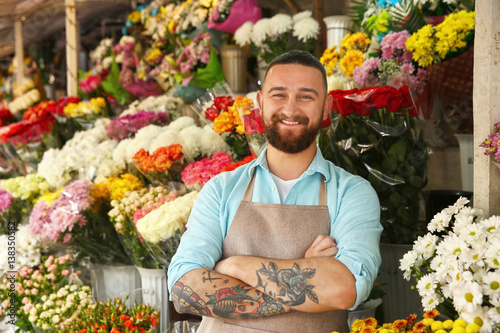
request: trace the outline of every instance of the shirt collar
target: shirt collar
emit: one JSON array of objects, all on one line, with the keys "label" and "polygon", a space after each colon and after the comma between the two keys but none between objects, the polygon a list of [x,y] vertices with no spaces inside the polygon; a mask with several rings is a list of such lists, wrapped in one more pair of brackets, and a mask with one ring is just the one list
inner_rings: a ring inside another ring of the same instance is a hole
[{"label": "shirt collar", "polygon": [[[324,177],[327,182],[329,181],[331,177],[330,170],[328,166],[328,162],[324,158],[318,146],[317,145],[317,150],[314,158],[310,165],[304,174],[308,176],[312,175],[317,172],[321,173]],[[248,175],[251,177],[256,167],[259,166],[265,170],[269,170],[267,159],[267,147],[265,147],[259,156],[254,162],[248,169]]]}]

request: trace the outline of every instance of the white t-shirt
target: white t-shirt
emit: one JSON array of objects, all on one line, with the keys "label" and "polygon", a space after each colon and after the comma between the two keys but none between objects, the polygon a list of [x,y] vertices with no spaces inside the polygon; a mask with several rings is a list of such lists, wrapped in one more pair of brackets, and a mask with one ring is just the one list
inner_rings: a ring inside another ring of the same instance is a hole
[{"label": "white t-shirt", "polygon": [[275,183],[279,193],[281,203],[283,204],[288,194],[293,186],[293,185],[297,183],[299,179],[294,179],[286,181],[278,177],[271,173],[270,173]]}]

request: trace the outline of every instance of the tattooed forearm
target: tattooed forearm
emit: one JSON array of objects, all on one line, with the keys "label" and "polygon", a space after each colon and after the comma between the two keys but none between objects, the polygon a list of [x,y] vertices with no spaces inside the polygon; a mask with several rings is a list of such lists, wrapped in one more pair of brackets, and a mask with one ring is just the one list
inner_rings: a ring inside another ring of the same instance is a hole
[{"label": "tattooed forearm", "polygon": [[185,277],[181,278],[173,287],[171,291],[174,305],[177,311],[181,313],[190,313],[203,316],[208,316],[226,318],[245,318],[266,316],[273,315],[290,311],[290,308],[281,304],[271,297],[231,277],[220,274],[212,270],[197,270],[196,274],[190,274],[189,278]]},{"label": "tattooed forearm", "polygon": [[[262,268],[257,271],[258,282],[255,288],[260,288],[267,294],[284,304],[290,306],[295,306],[303,304],[306,300],[306,297],[315,303],[318,303],[318,298],[313,290],[316,286],[309,284],[307,280],[313,278],[317,270],[315,269],[306,268],[302,270],[296,262],[291,269],[279,269],[277,265],[273,262],[269,262],[267,268],[262,262]],[[275,287],[275,291],[271,290],[270,284]]]}]

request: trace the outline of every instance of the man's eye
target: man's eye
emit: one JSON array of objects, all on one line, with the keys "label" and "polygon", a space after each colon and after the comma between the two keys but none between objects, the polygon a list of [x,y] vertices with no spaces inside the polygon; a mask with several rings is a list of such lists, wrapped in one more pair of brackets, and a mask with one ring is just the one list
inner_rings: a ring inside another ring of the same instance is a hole
[{"label": "man's eye", "polygon": [[312,96],[307,95],[303,95],[299,97],[302,99],[312,99]]}]

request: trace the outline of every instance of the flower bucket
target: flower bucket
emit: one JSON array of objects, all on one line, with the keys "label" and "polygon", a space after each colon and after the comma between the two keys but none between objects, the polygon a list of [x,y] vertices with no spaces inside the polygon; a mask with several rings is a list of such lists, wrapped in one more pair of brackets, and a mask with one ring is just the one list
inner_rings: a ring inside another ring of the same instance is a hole
[{"label": "flower bucket", "polygon": [[221,58],[222,68],[225,76],[228,82],[229,86],[234,93],[247,93],[247,50],[236,45],[232,45],[226,44],[221,49]]},{"label": "flower bucket", "polygon": [[91,276],[94,301],[106,301],[111,298],[114,299],[118,297],[122,299],[129,297],[125,303],[127,307],[132,307],[135,302],[141,303],[142,299],[140,292],[141,284],[140,276],[135,266],[131,265],[120,266],[102,265],[93,265]]},{"label": "flower bucket", "polygon": [[412,244],[393,244],[381,243],[380,247],[382,262],[379,272],[379,277],[382,288],[385,293],[382,299],[382,305],[384,322],[393,322],[394,320],[406,318],[410,314],[415,314],[421,318],[423,314],[423,309],[421,303],[421,299],[416,289],[412,289],[411,286],[416,284],[415,279],[408,281],[403,278],[403,273],[399,268],[400,264],[399,260],[403,258],[404,254],[412,249]]},{"label": "flower bucket", "polygon": [[332,16],[324,17],[323,20],[326,25],[327,31],[327,48],[331,48],[335,45],[340,45],[340,42],[347,34],[352,32],[352,28],[353,26],[352,21],[350,17],[346,15],[336,15]]},{"label": "flower bucket", "polygon": [[143,304],[147,304],[153,306],[156,310],[160,310],[160,332],[165,332],[170,325],[169,312],[169,306],[167,284],[167,277],[164,269],[151,269],[136,267],[140,275],[142,290],[142,300]]},{"label": "flower bucket", "polygon": [[460,162],[461,172],[462,186],[462,190],[473,192],[473,171],[474,167],[473,165],[474,159],[474,155],[473,134],[454,134],[459,143],[460,151]]},{"label": "flower bucket", "polygon": [[352,325],[354,321],[359,319],[362,320],[368,318],[375,318],[375,313],[378,307],[382,304],[382,298],[376,298],[378,299],[373,299],[363,304],[354,310],[348,312],[348,325],[352,330]]}]

